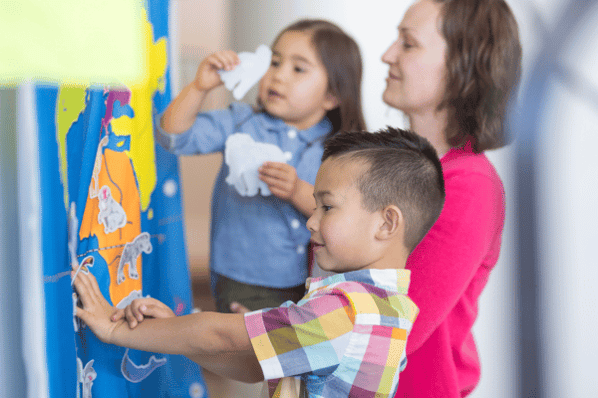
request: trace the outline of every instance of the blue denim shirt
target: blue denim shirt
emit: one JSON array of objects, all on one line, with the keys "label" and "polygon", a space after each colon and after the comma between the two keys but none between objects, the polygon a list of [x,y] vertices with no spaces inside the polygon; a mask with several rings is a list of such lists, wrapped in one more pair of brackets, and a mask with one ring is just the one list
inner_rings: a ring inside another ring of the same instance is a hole
[{"label": "blue denim shirt", "polygon": [[[307,277],[307,245],[311,236],[305,225],[307,218],[290,204],[272,195],[264,196],[243,197],[224,181],[229,171],[224,161],[215,183],[212,199],[212,214],[210,252],[210,267],[214,272],[243,283],[276,288],[288,288],[303,284]],[[263,112],[256,112],[246,103],[233,103],[228,109],[199,113],[193,125],[187,132],[177,135],[168,134],[160,128],[161,114],[157,115],[154,125],[156,139],[163,148],[176,155],[204,154],[223,151],[226,139],[231,135],[238,132],[249,134],[255,141],[274,144],[289,154],[290,159],[287,163],[295,167],[299,178],[313,185],[323,152],[323,141],[333,126],[326,117],[319,123],[306,130],[298,130]]]}]

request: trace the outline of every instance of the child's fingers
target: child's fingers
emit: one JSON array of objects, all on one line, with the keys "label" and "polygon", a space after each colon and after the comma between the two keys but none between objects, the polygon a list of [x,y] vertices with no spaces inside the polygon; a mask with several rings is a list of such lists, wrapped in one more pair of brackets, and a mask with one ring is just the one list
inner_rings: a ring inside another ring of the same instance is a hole
[{"label": "child's fingers", "polygon": [[83,309],[79,307],[76,307],[76,316],[80,318],[81,320],[87,324],[91,322],[88,321],[90,320],[90,316],[89,312],[88,312]]},{"label": "child's fingers", "polygon": [[266,162],[258,169],[260,176],[263,175],[286,181],[293,181],[296,177],[296,172],[293,167],[289,165],[284,163],[270,162]]},{"label": "child's fingers", "polygon": [[241,304],[235,301],[230,304],[230,310],[234,313],[241,313],[243,314],[249,312],[251,311],[248,308]]},{"label": "child's fingers", "polygon": [[260,167],[259,172],[260,179],[266,178],[274,180],[287,180],[288,178],[288,174],[283,170],[271,168],[261,168]]},{"label": "child's fingers", "polygon": [[240,60],[239,59],[237,54],[233,51],[225,51],[218,53],[225,66],[225,68],[223,69],[229,70],[233,69],[238,65]]},{"label": "child's fingers", "polygon": [[171,317],[175,316],[175,315],[170,308],[164,305],[143,305],[138,309],[146,316],[157,318],[162,318]]},{"label": "child's fingers", "polygon": [[144,318],[144,314],[140,311],[140,307],[144,307],[143,301],[139,300],[134,300],[130,306],[133,315],[139,322],[143,321]]},{"label": "child's fingers", "polygon": [[231,70],[240,62],[236,53],[232,51],[222,51],[215,53],[211,56],[212,65],[218,68],[218,69]]},{"label": "child's fingers", "polygon": [[116,322],[124,318],[125,317],[125,313],[124,309],[117,309],[111,317],[112,322]]},{"label": "child's fingers", "polygon": [[259,176],[260,180],[261,180],[267,184],[269,188],[275,187],[286,191],[291,190],[293,185],[291,181],[283,178],[281,178],[278,176],[272,176],[264,175],[260,174]]},{"label": "child's fingers", "polygon": [[259,169],[260,171],[262,170],[270,172],[278,172],[289,173],[293,168],[293,167],[285,163],[277,162],[264,162]]},{"label": "child's fingers", "polygon": [[91,287],[96,295],[99,297],[103,297],[102,293],[101,293],[97,280],[94,275],[90,272],[88,274],[84,274],[87,278]]},{"label": "child's fingers", "polygon": [[129,326],[129,328],[133,329],[137,326],[139,322],[137,318],[134,314],[132,310],[132,306],[130,305],[125,308],[125,317]]},{"label": "child's fingers", "polygon": [[92,305],[95,301],[95,294],[93,290],[90,286],[86,275],[80,273],[74,281],[74,286],[84,307],[86,308]]}]

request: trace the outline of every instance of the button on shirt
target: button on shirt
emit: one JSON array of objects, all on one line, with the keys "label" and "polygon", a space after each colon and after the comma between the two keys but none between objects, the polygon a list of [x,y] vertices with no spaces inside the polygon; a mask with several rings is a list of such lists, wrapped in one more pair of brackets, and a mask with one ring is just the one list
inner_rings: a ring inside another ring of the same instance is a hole
[{"label": "button on shirt", "polygon": [[311,278],[308,294],[295,305],[291,300],[276,308],[264,309],[245,314],[245,326],[265,378],[271,382],[271,391],[275,391],[281,377],[301,376],[310,397],[388,397],[396,391],[400,373],[406,366],[405,348],[407,336],[418,313],[418,307],[406,296],[410,279],[410,271],[402,269],[371,269],[338,274],[325,278]]},{"label": "button on shirt", "polygon": [[[289,203],[272,195],[264,196],[243,197],[224,181],[230,170],[224,162],[215,183],[212,199],[212,214],[210,256],[210,267],[214,272],[243,283],[276,288],[287,288],[302,285],[307,277],[307,260],[306,247],[311,236],[305,225],[307,218]],[[313,185],[321,160],[325,136],[331,131],[332,125],[327,118],[307,130],[297,130],[264,112],[256,112],[246,103],[233,103],[229,108],[199,114],[191,128],[185,133],[174,135],[167,134],[160,126],[161,113],[155,117],[155,137],[159,144],[171,153],[178,155],[204,154],[223,151],[226,139],[234,133],[247,133],[256,141],[278,145],[287,155],[288,163],[296,169],[299,178]]]}]

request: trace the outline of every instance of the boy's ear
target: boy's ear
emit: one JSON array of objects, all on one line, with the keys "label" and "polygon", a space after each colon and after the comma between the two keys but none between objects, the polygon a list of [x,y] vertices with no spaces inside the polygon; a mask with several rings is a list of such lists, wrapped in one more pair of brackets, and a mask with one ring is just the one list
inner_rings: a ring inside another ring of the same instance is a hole
[{"label": "boy's ear", "polygon": [[389,205],[381,211],[382,223],[377,231],[376,238],[380,240],[388,240],[393,238],[403,231],[404,227],[404,219],[403,215],[401,211],[397,206],[393,205]]}]

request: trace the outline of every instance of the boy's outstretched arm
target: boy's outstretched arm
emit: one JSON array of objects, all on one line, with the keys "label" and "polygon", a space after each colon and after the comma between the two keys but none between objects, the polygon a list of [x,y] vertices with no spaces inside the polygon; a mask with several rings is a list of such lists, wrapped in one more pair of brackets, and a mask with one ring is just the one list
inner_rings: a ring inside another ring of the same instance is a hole
[{"label": "boy's outstretched arm", "polygon": [[74,283],[84,308],[77,308],[77,314],[103,342],[145,351],[179,355],[184,355],[209,370],[222,376],[249,383],[263,380],[263,375],[245,328],[244,316],[240,314],[225,314],[204,312],[178,317],[159,319],[146,319],[134,329],[130,329],[124,319],[113,323],[110,318],[117,310],[107,302],[101,293],[95,277],[91,274],[78,273]]}]

